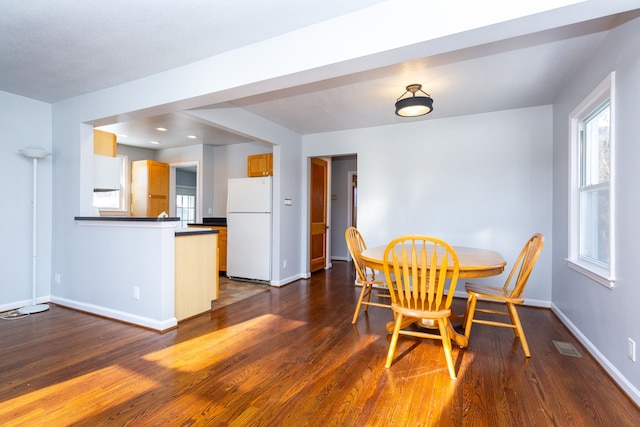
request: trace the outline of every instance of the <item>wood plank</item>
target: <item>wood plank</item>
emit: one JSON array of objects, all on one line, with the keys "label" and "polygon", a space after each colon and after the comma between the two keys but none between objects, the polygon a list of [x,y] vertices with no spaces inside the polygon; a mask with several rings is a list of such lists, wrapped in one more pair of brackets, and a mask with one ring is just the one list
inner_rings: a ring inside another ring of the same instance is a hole
[{"label": "wood plank", "polygon": [[[383,366],[390,339],[384,325],[393,318],[388,308],[372,307],[352,326],[351,319],[357,298],[352,265],[336,261],[333,268],[281,288],[275,288],[179,324],[179,328],[162,334],[53,305],[51,309],[16,321],[0,321],[0,416],[3,426],[34,425],[263,425],[302,426],[333,425],[390,425],[487,426],[510,425],[640,425],[640,411],[549,310],[523,307],[519,312],[533,353],[527,360],[510,330],[475,324],[468,349],[453,348],[459,380],[450,380],[439,341],[400,337],[395,363],[387,370]],[[572,342],[584,357],[561,356],[552,343],[553,339]],[[456,311],[462,311],[465,301],[455,300]]]}]

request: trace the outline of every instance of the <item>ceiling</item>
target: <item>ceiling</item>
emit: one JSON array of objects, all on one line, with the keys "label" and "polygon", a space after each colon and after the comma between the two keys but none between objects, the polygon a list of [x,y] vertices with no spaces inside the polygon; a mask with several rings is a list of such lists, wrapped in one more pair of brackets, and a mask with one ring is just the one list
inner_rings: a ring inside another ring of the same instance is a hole
[{"label": "ceiling", "polygon": [[[321,70],[311,83],[297,84],[292,81],[288,87],[229,100],[224,105],[239,107],[302,135],[415,121],[551,104],[560,90],[570,81],[571,76],[593,53],[608,30],[625,21],[639,16],[640,0],[590,0],[576,5],[505,22],[463,34],[466,43],[425,56],[398,55],[399,61],[376,62],[374,56],[365,58],[367,66],[354,73],[323,75]],[[80,2],[69,0],[4,0],[0,5],[0,90],[51,103],[93,92],[169,70],[311,26],[324,24],[345,16],[357,17],[360,12],[389,2],[399,7],[424,6],[419,0],[270,0],[240,0],[228,1],[194,0],[179,3],[172,0],[111,0],[107,2]],[[218,129],[186,110],[104,126],[100,129],[129,136],[118,139],[120,143],[152,149],[161,149],[200,143],[218,145],[250,141],[247,137],[226,129]],[[434,100],[434,111],[427,116],[407,119],[395,116],[393,105],[409,83],[421,83]],[[161,145],[150,145],[151,140],[160,141]],[[291,48],[290,55],[302,54]]]}]

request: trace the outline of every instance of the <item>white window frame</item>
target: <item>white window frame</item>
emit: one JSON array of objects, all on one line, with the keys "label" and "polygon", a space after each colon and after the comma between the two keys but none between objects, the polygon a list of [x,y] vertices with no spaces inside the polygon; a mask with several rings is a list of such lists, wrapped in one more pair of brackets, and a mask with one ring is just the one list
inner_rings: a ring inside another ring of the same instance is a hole
[{"label": "white window frame", "polygon": [[[189,223],[196,223],[197,202],[196,187],[193,187],[176,185],[176,189],[175,202],[176,206],[175,210],[176,212],[176,216],[180,217],[180,221],[179,228],[186,228]],[[193,218],[184,218],[178,213],[179,209],[177,199],[180,196],[187,196],[193,199],[193,208],[187,208],[188,211],[192,211],[193,215]]]},{"label": "white window frame", "polygon": [[[611,72],[587,98],[570,113],[569,120],[570,143],[569,212],[569,251],[567,262],[570,268],[588,277],[594,281],[608,288],[613,288],[615,283],[615,152],[615,73]],[[610,119],[610,169],[609,192],[609,211],[610,261],[608,266],[580,256],[580,199],[579,194],[581,163],[580,144],[580,126],[582,121],[601,105],[607,98],[609,99]]]},{"label": "white window frame", "polygon": [[130,194],[130,185],[129,172],[130,168],[128,160],[128,156],[117,154],[116,157],[122,160],[122,169],[119,196],[119,208],[99,208],[100,216],[129,216],[129,209],[130,197],[127,196]]}]

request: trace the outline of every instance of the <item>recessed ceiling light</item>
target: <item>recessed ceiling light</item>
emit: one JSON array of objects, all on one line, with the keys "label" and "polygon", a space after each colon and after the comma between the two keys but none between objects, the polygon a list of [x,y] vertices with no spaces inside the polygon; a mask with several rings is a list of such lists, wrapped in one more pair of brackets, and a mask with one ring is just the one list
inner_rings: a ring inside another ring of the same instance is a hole
[{"label": "recessed ceiling light", "polygon": [[197,136],[193,135],[188,135],[188,138],[191,139],[197,139]]},{"label": "recessed ceiling light", "polygon": [[163,127],[157,127],[156,130],[163,132],[167,131],[167,129]]},{"label": "recessed ceiling light", "polygon": [[118,134],[117,136],[121,138],[128,138],[128,135],[124,134]]},{"label": "recessed ceiling light", "polygon": [[157,145],[162,144],[158,141],[150,141],[151,144]]}]

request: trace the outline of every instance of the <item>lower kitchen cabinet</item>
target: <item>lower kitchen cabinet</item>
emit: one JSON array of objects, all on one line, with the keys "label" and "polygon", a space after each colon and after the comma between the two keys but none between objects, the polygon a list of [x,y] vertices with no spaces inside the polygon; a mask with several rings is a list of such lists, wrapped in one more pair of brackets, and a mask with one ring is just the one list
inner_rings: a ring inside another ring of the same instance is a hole
[{"label": "lower kitchen cabinet", "polygon": [[175,242],[175,316],[178,321],[186,319],[211,310],[212,306],[212,301],[218,298],[219,290],[219,279],[216,252],[218,241],[218,232],[184,232],[176,233]]}]

